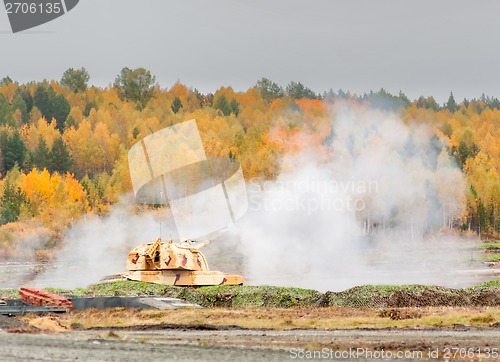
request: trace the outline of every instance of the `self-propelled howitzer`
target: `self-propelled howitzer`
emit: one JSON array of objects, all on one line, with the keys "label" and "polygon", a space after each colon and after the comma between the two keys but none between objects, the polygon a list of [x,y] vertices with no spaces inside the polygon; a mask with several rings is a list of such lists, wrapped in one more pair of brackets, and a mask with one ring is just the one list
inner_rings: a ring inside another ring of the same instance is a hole
[{"label": "self-propelled howitzer", "polygon": [[200,249],[209,243],[208,241],[203,243],[195,243],[189,240],[179,243],[175,243],[171,240],[163,243],[159,237],[154,242],[140,245],[133,249],[129,254],[127,262],[127,272],[121,275],[126,279],[166,285],[187,286],[228,285],[242,285],[244,282],[244,277],[237,275],[228,274],[218,271],[210,271],[205,257]]}]

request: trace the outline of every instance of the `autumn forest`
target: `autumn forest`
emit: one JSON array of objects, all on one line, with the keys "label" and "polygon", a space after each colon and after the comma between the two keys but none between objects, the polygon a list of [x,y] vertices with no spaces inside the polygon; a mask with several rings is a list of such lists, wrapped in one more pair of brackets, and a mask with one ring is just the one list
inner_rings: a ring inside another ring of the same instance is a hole
[{"label": "autumn forest", "polygon": [[439,141],[446,145],[448,152],[465,175],[467,182],[465,215],[452,226],[457,230],[470,230],[482,235],[497,236],[500,232],[500,100],[483,95],[476,99],[455,100],[452,93],[445,104],[440,104],[430,95],[411,100],[402,92],[395,96],[384,90],[357,95],[339,90],[331,90],[318,94],[297,81],[283,87],[264,77],[245,92],[236,92],[230,87],[221,87],[215,93],[204,94],[179,82],[166,89],[159,86],[152,72],[142,68],[134,69],[123,68],[110,87],[101,88],[88,85],[90,76],[84,68],[68,70],[57,80],[20,84],[6,76],[0,83],[0,259],[14,254],[17,235],[29,229],[43,230],[48,236],[47,249],[56,247],[61,243],[64,232],[71,224],[88,214],[105,215],[113,204],[132,189],[128,168],[127,151],[135,142],[157,130],[190,119],[196,119],[207,155],[239,159],[247,180],[276,178],[280,171],[280,158],[287,153],[298,152],[303,146],[296,136],[304,132],[315,135],[307,140],[326,146],[332,133],[331,112],[338,102],[396,112],[407,123],[423,123],[430,127]]}]

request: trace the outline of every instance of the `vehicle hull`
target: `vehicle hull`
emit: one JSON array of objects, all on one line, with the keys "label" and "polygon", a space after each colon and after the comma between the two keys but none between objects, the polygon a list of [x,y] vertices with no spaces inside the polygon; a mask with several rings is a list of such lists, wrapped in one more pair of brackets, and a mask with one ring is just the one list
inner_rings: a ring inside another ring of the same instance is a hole
[{"label": "vehicle hull", "polygon": [[221,285],[242,285],[245,281],[243,277],[238,275],[227,274],[219,271],[207,271],[167,270],[144,271],[130,271],[121,275],[125,279],[165,285],[186,286],[198,286]]}]

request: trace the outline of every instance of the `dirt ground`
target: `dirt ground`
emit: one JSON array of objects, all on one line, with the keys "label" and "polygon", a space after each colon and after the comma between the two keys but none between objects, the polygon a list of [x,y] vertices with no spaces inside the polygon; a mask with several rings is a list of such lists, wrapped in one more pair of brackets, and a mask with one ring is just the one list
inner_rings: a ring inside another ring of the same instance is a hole
[{"label": "dirt ground", "polygon": [[[222,308],[187,309],[168,311],[146,310],[130,310],[119,308],[106,310],[92,310],[45,316],[27,316],[20,318],[0,317],[0,355],[4,361],[40,360],[49,361],[120,361],[146,358],[150,361],[178,360],[183,361],[288,361],[298,359],[319,359],[365,361],[380,359],[413,360],[500,361],[500,310],[496,308],[410,308],[388,309],[324,308],[292,308],[288,309],[256,308],[226,309]],[[243,327],[244,322],[253,320],[262,327]],[[333,329],[325,327],[332,321],[343,327]],[[407,325],[386,327],[386,323],[411,323]],[[279,327],[263,328],[266,320]],[[376,327],[362,327],[368,319]]]},{"label": "dirt ground", "polygon": [[[349,351],[361,349],[365,351],[390,351],[395,354],[399,352],[423,352],[422,357],[432,351],[438,351],[436,359],[445,357],[448,348],[450,352],[456,349],[475,350],[474,356],[467,360],[495,360],[500,361],[500,356],[492,354],[493,348],[500,348],[500,329],[492,330],[463,329],[459,330],[394,330],[390,329],[370,330],[331,330],[327,331],[315,330],[289,330],[285,331],[267,330],[243,330],[239,329],[219,330],[208,330],[162,329],[151,331],[103,331],[108,338],[110,334],[115,338],[123,340],[136,340],[152,343],[172,343],[186,345],[241,348],[250,349],[256,348],[276,350],[284,352],[283,357],[291,358],[292,351]],[[492,358],[486,359],[485,353],[489,349]],[[102,332],[89,332],[91,335],[102,336]]]},{"label": "dirt ground", "polygon": [[379,359],[416,361],[420,360],[489,361],[499,361],[498,353],[500,330],[496,329],[481,330],[473,329],[447,330],[443,329],[429,330],[402,330],[396,329],[362,330],[288,330],[284,331],[268,330],[244,330],[235,328],[222,330],[206,330],[167,328],[168,329],[128,330],[109,329],[33,334],[19,334],[0,332],[0,353],[3,361],[41,360],[46,361],[128,361],[133,360],[164,361],[289,361],[299,359],[322,359],[356,361],[371,361]]}]

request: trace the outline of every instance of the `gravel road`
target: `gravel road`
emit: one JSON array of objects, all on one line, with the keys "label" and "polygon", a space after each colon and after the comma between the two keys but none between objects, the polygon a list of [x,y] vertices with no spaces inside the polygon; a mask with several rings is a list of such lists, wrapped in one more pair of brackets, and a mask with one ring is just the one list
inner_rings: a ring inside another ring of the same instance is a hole
[{"label": "gravel road", "polygon": [[102,361],[115,361],[119,362],[130,361],[230,361],[282,361],[283,352],[278,351],[241,348],[232,348],[186,345],[177,345],[162,343],[143,343],[136,341],[94,338],[71,333],[54,335],[36,334],[10,334],[0,331],[0,360],[4,362],[16,361],[83,361],[87,362]]},{"label": "gravel road", "polygon": [[[312,355],[307,353],[317,353],[316,359],[355,361],[386,360],[443,360],[447,352],[456,354],[454,361],[467,360],[500,361],[492,351],[500,347],[500,329],[482,330],[339,330],[331,331],[297,330],[288,331],[238,330],[201,331],[193,330],[153,330],[137,331],[116,329],[112,330],[76,331],[57,334],[14,334],[0,331],[0,355],[2,361],[132,361],[136,360],[159,361],[279,361],[310,360]],[[466,358],[459,358],[462,352],[468,350],[469,354]]]}]

